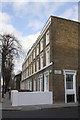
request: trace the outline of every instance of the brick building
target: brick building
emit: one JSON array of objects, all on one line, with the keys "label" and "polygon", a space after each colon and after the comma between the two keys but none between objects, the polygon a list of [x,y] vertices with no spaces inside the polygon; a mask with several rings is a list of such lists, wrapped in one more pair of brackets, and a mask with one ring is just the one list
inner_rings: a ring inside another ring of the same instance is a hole
[{"label": "brick building", "polygon": [[22,66],[22,73],[21,88],[24,89],[29,89],[33,91],[53,91],[54,98],[53,96],[54,103],[63,102],[67,103],[70,102],[75,102],[75,104],[78,100],[78,89],[80,85],[80,80],[78,79],[79,75],[78,64],[79,61],[78,60],[79,55],[78,52],[79,49],[78,44],[78,34],[79,22],[77,22],[61,18],[52,16],[50,16],[50,17],[43,28],[39,36],[36,41],[31,48],[28,53],[26,57]]}]

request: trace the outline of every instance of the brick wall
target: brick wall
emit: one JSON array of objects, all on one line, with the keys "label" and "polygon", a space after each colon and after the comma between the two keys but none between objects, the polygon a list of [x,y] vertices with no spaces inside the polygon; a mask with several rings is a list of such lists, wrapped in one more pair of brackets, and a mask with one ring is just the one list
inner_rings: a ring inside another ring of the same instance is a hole
[{"label": "brick wall", "polygon": [[53,63],[54,61],[53,67],[53,71],[56,70],[61,70],[62,72],[62,74],[58,75],[57,74],[53,74],[53,78],[52,80],[53,84],[54,98],[54,102],[64,102],[65,89],[64,88],[64,80],[63,69],[74,70],[78,70],[78,24],[79,23],[68,20],[63,19],[54,17],[52,17],[52,21],[51,36],[51,41],[53,42],[52,49]]}]

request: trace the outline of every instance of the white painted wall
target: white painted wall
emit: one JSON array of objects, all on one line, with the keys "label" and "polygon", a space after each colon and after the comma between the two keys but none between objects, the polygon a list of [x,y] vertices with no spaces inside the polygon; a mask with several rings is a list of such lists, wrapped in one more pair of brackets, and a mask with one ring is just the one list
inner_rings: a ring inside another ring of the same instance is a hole
[{"label": "white painted wall", "polygon": [[18,91],[16,90],[12,90],[11,93],[11,98],[12,106],[18,106]]},{"label": "white painted wall", "polygon": [[11,92],[12,95],[11,96],[12,106],[19,106],[30,105],[34,105],[47,104],[53,104],[53,97],[52,92],[22,92],[15,91]]}]

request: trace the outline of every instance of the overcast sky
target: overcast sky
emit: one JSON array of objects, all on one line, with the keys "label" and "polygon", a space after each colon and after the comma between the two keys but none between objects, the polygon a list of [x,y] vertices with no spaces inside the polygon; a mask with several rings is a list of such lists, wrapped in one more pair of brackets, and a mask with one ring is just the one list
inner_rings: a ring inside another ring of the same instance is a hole
[{"label": "overcast sky", "polygon": [[[15,72],[17,73],[18,70],[21,70],[22,63],[25,57],[27,52],[30,48],[32,45],[36,40],[39,35],[40,32],[48,18],[52,15],[52,16],[56,16],[64,18],[73,20],[78,21],[78,0],[74,0],[74,2],[69,0],[65,0],[67,2],[64,2],[64,0],[61,2],[56,1],[58,0],[45,0],[42,2],[39,1],[43,1],[44,0],[39,0],[38,1],[40,2],[35,2],[33,2],[37,0],[32,0],[30,1],[32,2],[25,2],[30,0],[23,0],[24,2],[23,2],[19,0],[10,0],[13,2],[9,2],[9,0],[4,0],[1,2],[0,3],[0,33],[11,33],[15,35],[19,40],[22,45],[23,49],[23,55],[22,53],[20,59],[16,59],[15,62]],[[51,2],[48,2],[49,1]]]}]

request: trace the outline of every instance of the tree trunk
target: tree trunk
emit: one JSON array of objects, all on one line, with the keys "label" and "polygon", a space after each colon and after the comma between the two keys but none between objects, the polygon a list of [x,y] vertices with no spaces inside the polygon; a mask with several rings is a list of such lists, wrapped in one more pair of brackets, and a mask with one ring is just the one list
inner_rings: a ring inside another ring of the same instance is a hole
[{"label": "tree trunk", "polygon": [[2,93],[2,98],[4,98],[5,86],[5,56],[2,52],[2,76],[3,80]]}]

